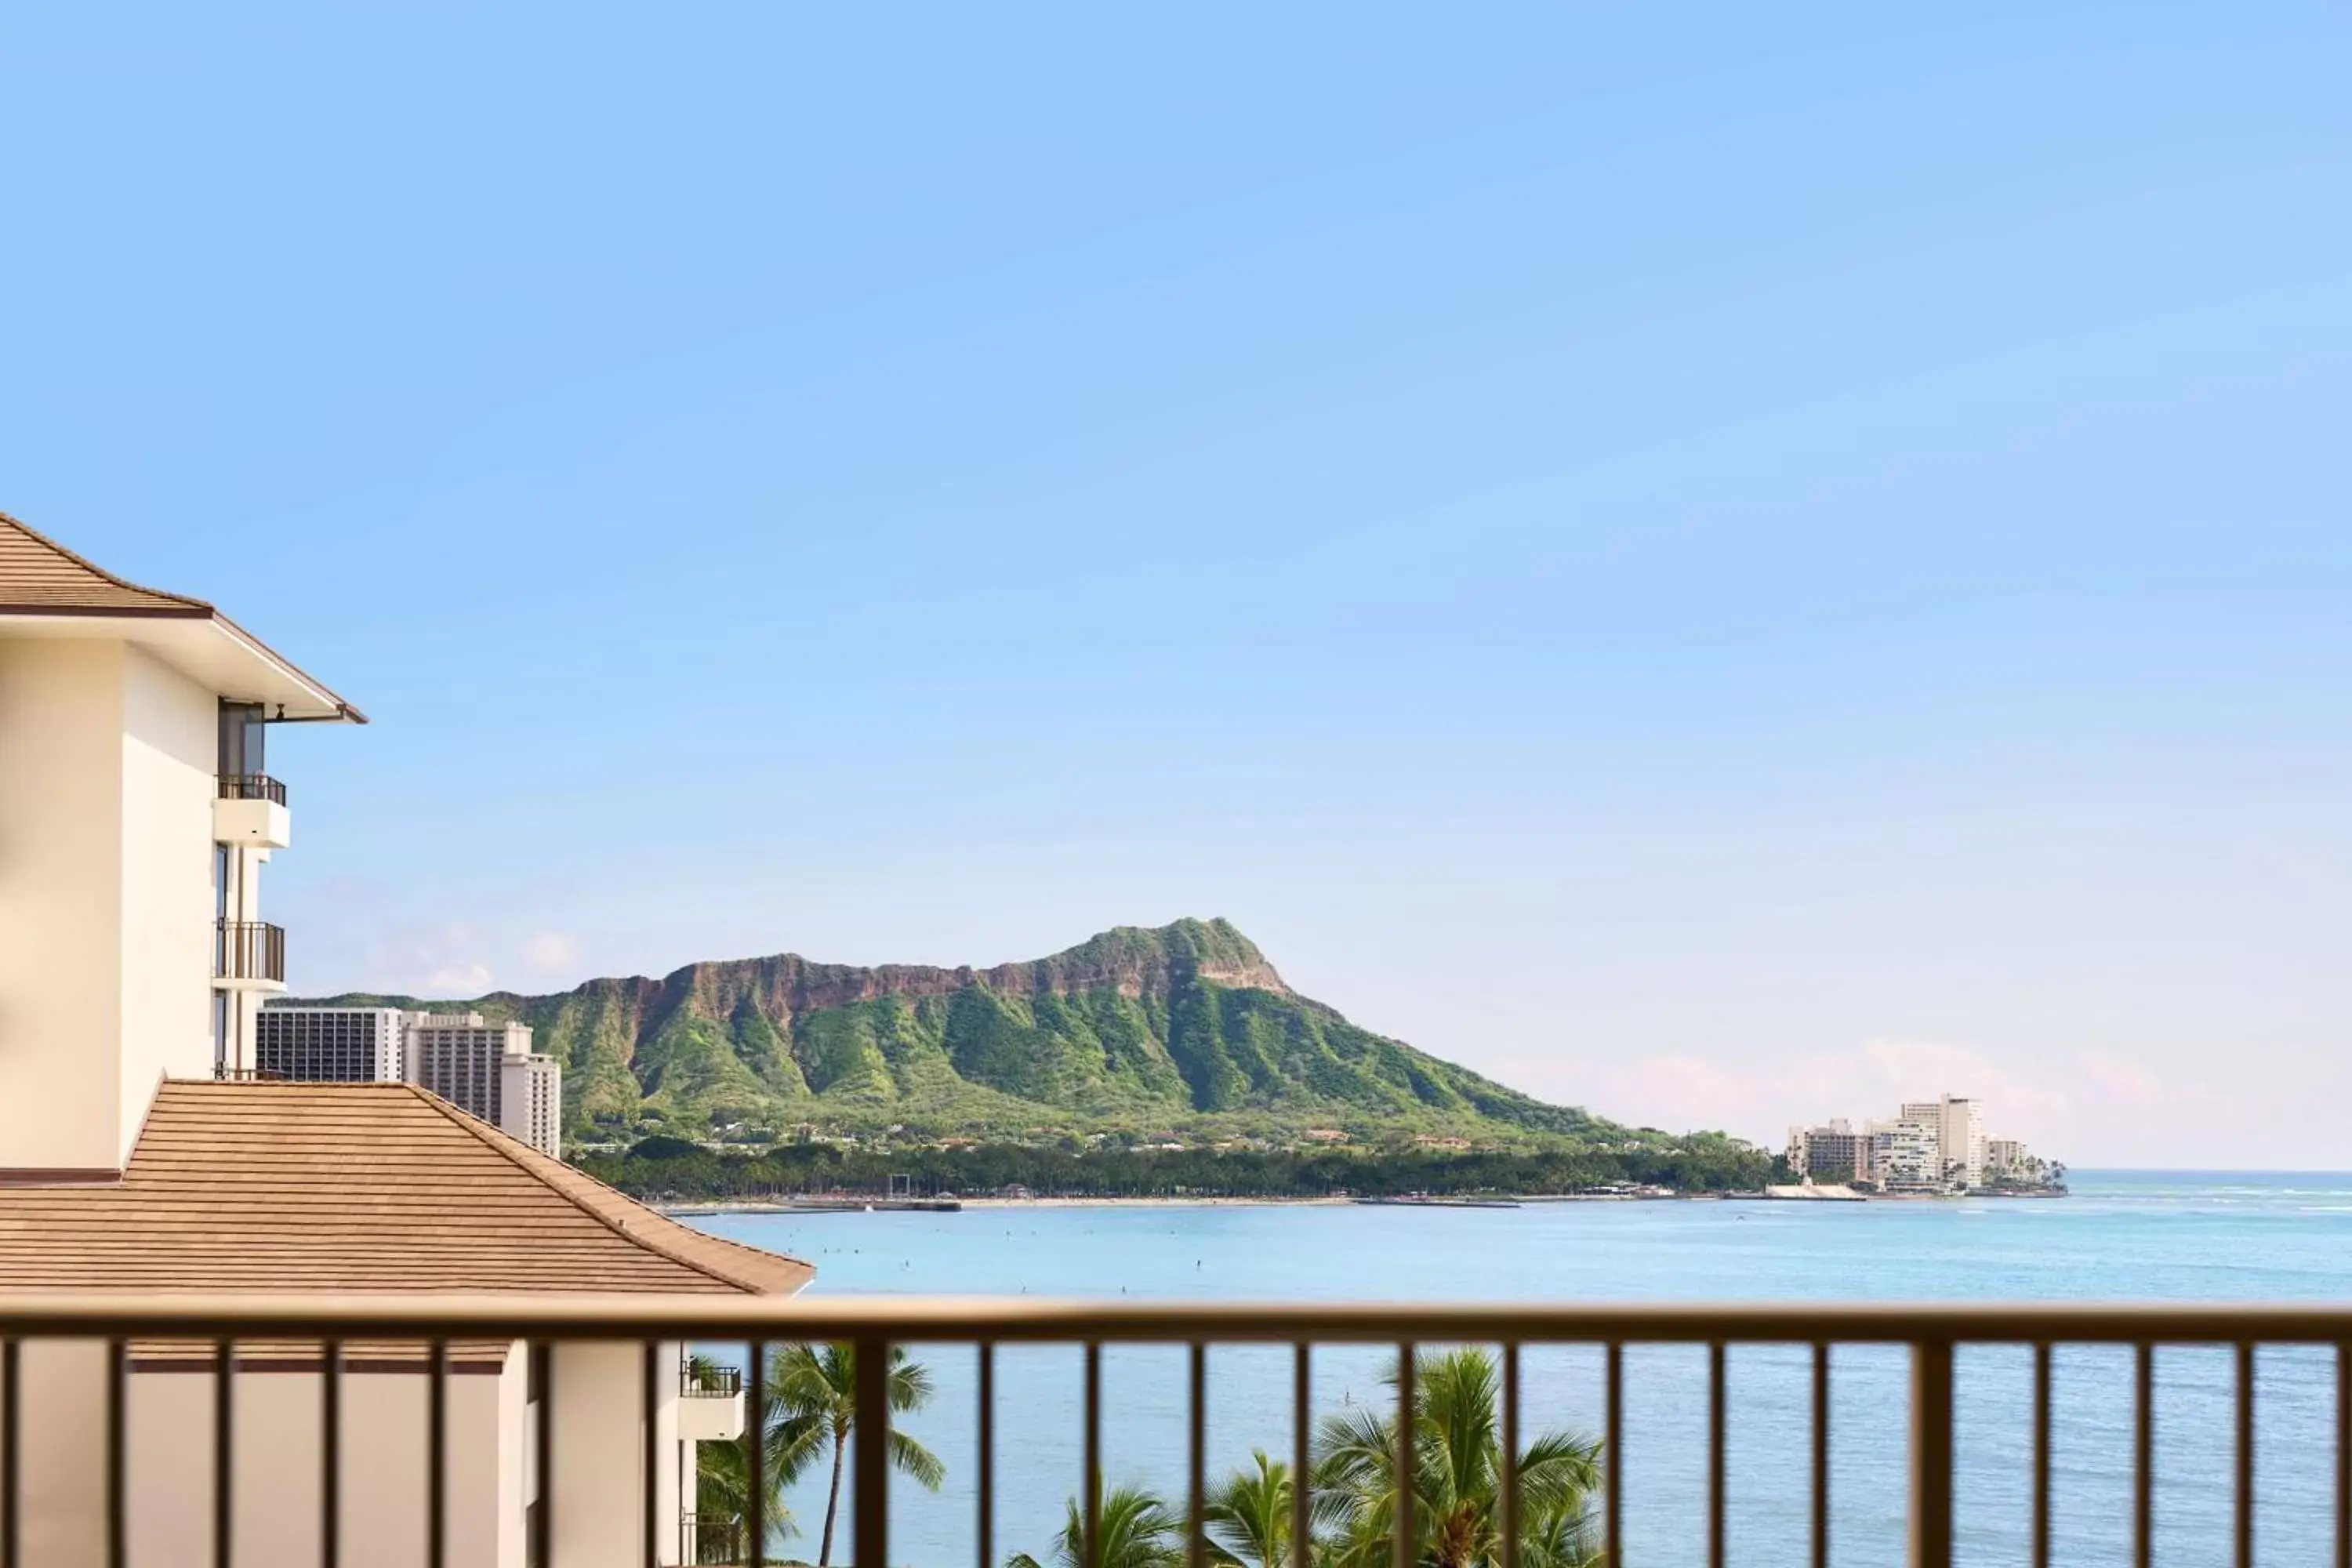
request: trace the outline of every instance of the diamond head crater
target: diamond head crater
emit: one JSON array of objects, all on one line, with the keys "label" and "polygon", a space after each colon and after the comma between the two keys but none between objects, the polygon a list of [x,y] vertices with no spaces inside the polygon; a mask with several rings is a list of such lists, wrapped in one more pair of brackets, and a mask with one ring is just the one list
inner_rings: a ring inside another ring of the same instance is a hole
[{"label": "diamond head crater", "polygon": [[1228,921],[1184,919],[1159,928],[1117,927],[1055,955],[988,968],[824,963],[796,954],[689,963],[663,977],[598,978],[556,994],[491,994],[462,1001],[353,992],[297,1005],[469,1012],[532,1026],[536,1047],[563,1063],[567,1138],[582,1164],[627,1188],[718,1194],[908,1173],[971,1191],[1019,1183],[1045,1191],[1310,1194],[1322,1191],[1565,1191],[1641,1183],[1682,1189],[1759,1185],[1769,1177],[1769,1156],[1721,1133],[1678,1134],[1619,1125],[1580,1108],[1552,1105],[1370,1029],[1291,989],[1261,950]]}]

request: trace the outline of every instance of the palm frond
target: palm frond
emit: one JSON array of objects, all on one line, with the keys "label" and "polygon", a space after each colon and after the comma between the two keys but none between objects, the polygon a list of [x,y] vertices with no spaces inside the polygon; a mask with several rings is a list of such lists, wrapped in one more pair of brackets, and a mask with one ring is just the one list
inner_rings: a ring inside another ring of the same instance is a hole
[{"label": "palm frond", "polygon": [[917,1440],[904,1433],[893,1430],[888,1434],[891,1463],[894,1468],[929,1490],[938,1491],[943,1482],[946,1471],[943,1461]]}]

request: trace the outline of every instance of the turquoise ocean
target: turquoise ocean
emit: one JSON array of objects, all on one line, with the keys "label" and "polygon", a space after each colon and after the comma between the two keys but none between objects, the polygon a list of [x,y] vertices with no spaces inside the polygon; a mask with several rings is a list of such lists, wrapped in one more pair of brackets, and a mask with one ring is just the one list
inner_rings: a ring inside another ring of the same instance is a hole
[{"label": "turquoise ocean", "polygon": [[[1533,1204],[1508,1209],[1295,1205],[1105,1206],[990,1205],[951,1214],[733,1215],[694,1219],[705,1229],[807,1258],[822,1294],[922,1293],[1358,1301],[1509,1300],[2352,1301],[2352,1174],[2078,1172],[2067,1198],[1848,1205],[1690,1201]],[[1729,1352],[1727,1555],[1737,1564],[1801,1564],[1808,1561],[1809,1356],[1801,1349],[1756,1346]],[[1705,1562],[1705,1351],[1656,1346],[1626,1352],[1625,1557],[1636,1568],[1678,1568]],[[2056,1352],[2053,1394],[2054,1560],[2072,1565],[2130,1562],[2130,1352],[2074,1346]],[[2256,1559],[2265,1564],[2323,1564],[2332,1540],[2333,1356],[2327,1351],[2280,1347],[2258,1356]],[[1081,1359],[1076,1347],[1006,1347],[1000,1353],[995,1562],[1018,1550],[1045,1559],[1081,1469]],[[2158,1561],[2168,1564],[2229,1563],[2233,1413],[2229,1352],[2183,1347],[2157,1354]],[[1907,1368],[1903,1352],[1853,1346],[1834,1353],[1832,1403],[1832,1560],[1859,1568],[1903,1560]],[[1959,1547],[1970,1564],[2028,1561],[2030,1352],[1985,1346],[1961,1350],[1957,1369]],[[968,1345],[918,1348],[940,1391],[905,1426],[948,1463],[941,1491],[894,1489],[892,1558],[925,1568],[974,1563],[975,1356]],[[1105,1352],[1105,1474],[1184,1496],[1185,1355],[1180,1347],[1113,1347]],[[1291,1443],[1286,1351],[1233,1346],[1211,1353],[1208,1402],[1212,1476],[1245,1461],[1253,1446],[1285,1458]],[[1597,1350],[1529,1347],[1524,1361],[1526,1429],[1601,1427],[1602,1364]],[[1380,1352],[1332,1346],[1313,1361],[1317,1414],[1381,1399]],[[776,1539],[779,1554],[815,1561],[824,1496],[806,1484],[791,1496],[798,1534]]]}]

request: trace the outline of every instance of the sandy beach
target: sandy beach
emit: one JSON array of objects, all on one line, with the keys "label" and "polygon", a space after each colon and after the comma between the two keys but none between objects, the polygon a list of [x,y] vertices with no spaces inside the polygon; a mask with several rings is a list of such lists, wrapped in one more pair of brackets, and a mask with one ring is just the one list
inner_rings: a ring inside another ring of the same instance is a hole
[{"label": "sandy beach", "polygon": [[[1005,1198],[992,1195],[933,1200],[917,1199],[912,1202],[953,1202],[969,1210],[1007,1210],[1053,1208],[1117,1207],[1328,1206],[1351,1205],[1355,1200],[1347,1196],[1265,1197],[1202,1196],[1192,1197],[1053,1196],[1027,1198]],[[817,1205],[856,1203],[858,1199],[845,1196],[840,1199],[819,1198],[804,1203],[769,1199],[711,1200],[650,1204],[656,1211],[667,1214],[817,1214],[863,1211]],[[877,1208],[894,1200],[872,1199]]]}]

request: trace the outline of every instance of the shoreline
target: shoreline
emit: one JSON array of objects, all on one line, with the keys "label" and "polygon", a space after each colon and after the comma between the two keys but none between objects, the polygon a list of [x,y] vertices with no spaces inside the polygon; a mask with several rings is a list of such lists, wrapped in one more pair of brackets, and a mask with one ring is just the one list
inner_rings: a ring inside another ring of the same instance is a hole
[{"label": "shoreline", "polygon": [[807,1202],[771,1199],[681,1200],[646,1203],[655,1211],[670,1216],[740,1214],[792,1214],[811,1215],[904,1211],[908,1205],[951,1202],[967,1210],[1000,1211],[1044,1208],[1183,1208],[1246,1206],[1431,1208],[1452,1207],[1493,1207],[1576,1203],[1622,1203],[1691,1201],[1729,1201],[1755,1194],[1704,1193],[1642,1194],[1519,1194],[1465,1198],[1433,1197],[1425,1202],[1397,1198],[1360,1199],[1352,1195],[1252,1196],[1060,1196],[1006,1198],[991,1195],[937,1200],[822,1199]]},{"label": "shoreline", "polygon": [[[950,1201],[967,1210],[1001,1210],[1028,1208],[1265,1206],[1352,1206],[1355,1200],[1349,1197],[1310,1196],[1214,1196],[1183,1197],[1064,1196],[1007,1199],[992,1195],[935,1200],[895,1200],[898,1204]],[[822,1214],[880,1212],[894,1200],[845,1198],[798,1202],[772,1199],[684,1200],[646,1204],[664,1215],[767,1214]]]},{"label": "shoreline", "polygon": [[1431,1199],[1425,1202],[1397,1198],[1360,1199],[1354,1196],[1060,1196],[1007,1198],[992,1195],[947,1199],[830,1198],[797,1202],[780,1198],[646,1201],[646,1207],[671,1217],[768,1215],[815,1215],[885,1212],[955,1212],[926,1205],[950,1203],[964,1210],[994,1211],[1048,1208],[1365,1207],[1402,1208],[1502,1207],[1583,1203],[1734,1202],[1860,1205],[1887,1204],[1906,1205],[1952,1203],[1988,1199],[2058,1199],[2068,1195],[2064,1191],[1981,1193],[1954,1195],[1855,1194],[1841,1198],[1798,1198],[1750,1192],[1551,1194]]}]

